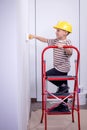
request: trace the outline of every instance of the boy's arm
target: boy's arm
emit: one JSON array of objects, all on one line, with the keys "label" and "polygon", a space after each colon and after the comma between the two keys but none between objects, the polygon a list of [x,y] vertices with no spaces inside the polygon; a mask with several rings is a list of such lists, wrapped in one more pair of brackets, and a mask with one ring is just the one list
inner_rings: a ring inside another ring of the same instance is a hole
[{"label": "boy's arm", "polygon": [[[71,54],[72,56],[73,50],[72,48],[64,48],[65,53],[70,56]],[[56,46],[57,44],[58,48],[63,48],[64,44],[65,46],[66,44],[57,43]]]},{"label": "boy's arm", "polygon": [[48,39],[43,37],[30,34],[29,34],[28,38],[31,39],[36,39],[42,42],[43,42],[47,43]]},{"label": "boy's arm", "polygon": [[65,50],[66,54],[70,56],[70,54],[71,56],[73,52],[72,48],[65,48]]}]

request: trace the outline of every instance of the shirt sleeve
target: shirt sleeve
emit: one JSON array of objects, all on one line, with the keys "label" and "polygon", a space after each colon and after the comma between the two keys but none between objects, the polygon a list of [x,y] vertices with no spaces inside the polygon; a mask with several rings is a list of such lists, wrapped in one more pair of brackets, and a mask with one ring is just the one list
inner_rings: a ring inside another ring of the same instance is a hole
[{"label": "shirt sleeve", "polygon": [[56,43],[56,39],[49,39],[47,40],[48,46],[55,45]]},{"label": "shirt sleeve", "polygon": [[66,43],[66,45],[72,45],[71,40],[67,40]]}]

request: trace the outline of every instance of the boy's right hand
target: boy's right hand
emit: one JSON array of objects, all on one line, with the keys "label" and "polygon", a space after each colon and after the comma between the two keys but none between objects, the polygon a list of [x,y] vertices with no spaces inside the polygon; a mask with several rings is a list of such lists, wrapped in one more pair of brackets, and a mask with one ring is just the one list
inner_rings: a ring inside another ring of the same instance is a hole
[{"label": "boy's right hand", "polygon": [[33,39],[34,37],[34,35],[30,34],[28,36],[29,39]]},{"label": "boy's right hand", "polygon": [[28,39],[33,39],[33,38],[42,42],[47,42],[47,38],[45,38],[43,37],[30,34],[28,35]]}]

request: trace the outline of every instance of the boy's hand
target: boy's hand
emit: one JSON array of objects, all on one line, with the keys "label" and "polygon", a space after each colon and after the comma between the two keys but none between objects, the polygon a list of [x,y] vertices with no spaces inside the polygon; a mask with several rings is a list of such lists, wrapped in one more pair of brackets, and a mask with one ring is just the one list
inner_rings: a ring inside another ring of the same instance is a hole
[{"label": "boy's hand", "polygon": [[64,44],[58,43],[54,45],[58,46],[58,48],[63,48]]},{"label": "boy's hand", "polygon": [[47,42],[48,40],[48,39],[43,37],[30,34],[28,35],[28,39],[33,39],[33,38],[42,42]]},{"label": "boy's hand", "polygon": [[35,38],[34,37],[34,35],[30,34],[29,34],[28,38],[31,39]]}]

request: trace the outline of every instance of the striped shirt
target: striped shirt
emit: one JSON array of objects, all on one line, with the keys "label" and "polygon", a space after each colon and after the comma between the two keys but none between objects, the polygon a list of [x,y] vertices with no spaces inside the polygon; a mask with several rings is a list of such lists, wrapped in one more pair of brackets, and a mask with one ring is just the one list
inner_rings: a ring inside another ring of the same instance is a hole
[{"label": "striped shirt", "polygon": [[[65,48],[54,48],[53,51],[53,64],[56,69],[61,72],[65,72],[65,73],[70,71],[70,59],[69,61],[70,56],[66,54],[65,50],[63,49]],[[56,44],[59,43],[67,45],[70,45],[71,43],[71,41],[69,40],[64,40],[52,39],[48,39],[48,46],[51,46]]]}]

